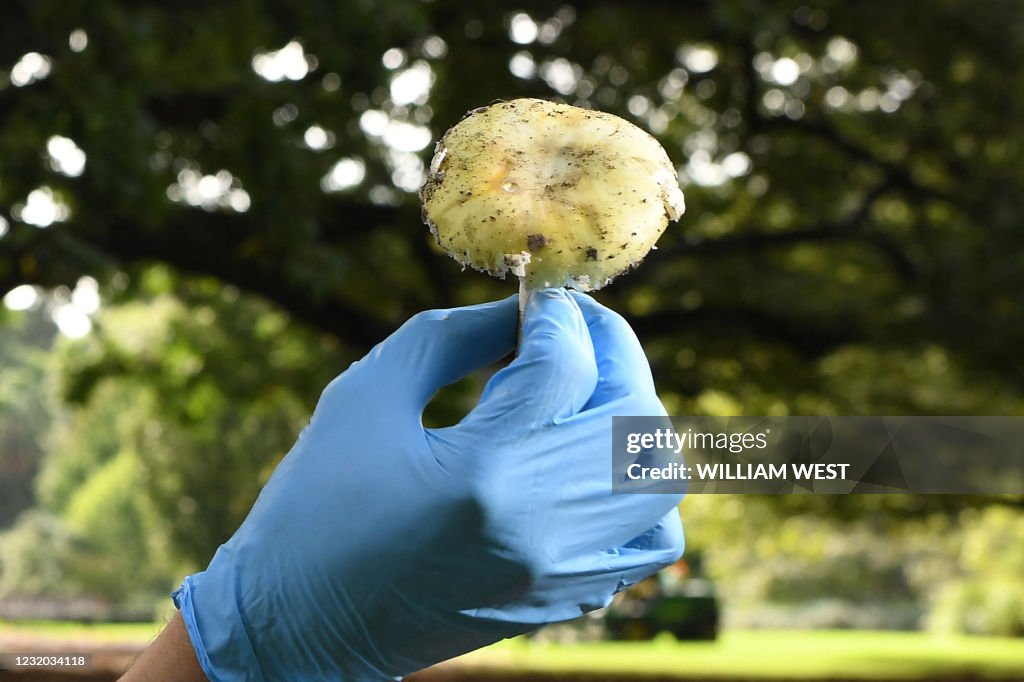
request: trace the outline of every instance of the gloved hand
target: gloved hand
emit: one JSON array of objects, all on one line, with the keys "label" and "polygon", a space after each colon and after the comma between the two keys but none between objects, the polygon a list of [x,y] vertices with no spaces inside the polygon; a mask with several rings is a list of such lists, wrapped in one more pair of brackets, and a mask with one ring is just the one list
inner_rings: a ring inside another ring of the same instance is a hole
[{"label": "gloved hand", "polygon": [[242,526],[218,551],[206,571],[190,576],[174,594],[202,668],[211,680],[389,680],[485,645],[608,605],[614,593],[677,560],[684,544],[675,495],[611,495],[611,416],[663,414],[641,346],[623,319],[586,296],[550,289],[533,295],[528,305],[519,357],[491,378],[476,408],[456,426],[427,430],[420,424],[423,408],[439,388],[510,353],[515,340],[517,308],[515,297],[494,303],[418,314],[326,387],[308,427],[271,477]]}]

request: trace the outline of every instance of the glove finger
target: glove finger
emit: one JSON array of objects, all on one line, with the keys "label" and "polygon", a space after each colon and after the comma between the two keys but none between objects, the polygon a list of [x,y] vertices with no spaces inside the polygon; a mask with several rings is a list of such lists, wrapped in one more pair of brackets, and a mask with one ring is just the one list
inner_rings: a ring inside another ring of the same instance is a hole
[{"label": "glove finger", "polygon": [[676,508],[683,498],[683,494],[648,493],[611,494],[611,474],[607,457],[579,457],[564,465],[565,469],[572,472],[561,491],[561,498],[557,503],[553,512],[551,543],[548,551],[556,560],[585,554],[609,547],[632,546],[636,538],[640,537],[668,514],[676,514]]},{"label": "glove finger", "polygon": [[531,294],[526,309],[519,355],[511,364],[494,375],[489,382],[477,406],[459,425],[466,428],[486,427],[492,431],[496,420],[503,419],[512,426],[528,427],[557,422],[579,412],[593,394],[597,381],[597,368],[592,344],[585,320],[575,300],[564,289],[549,289]]},{"label": "glove finger", "polygon": [[621,573],[619,590],[630,586],[648,577],[657,571],[678,561],[682,556],[685,546],[685,538],[678,508],[672,508],[655,527],[608,555],[608,569]]},{"label": "glove finger", "polygon": [[556,564],[551,575],[552,584],[563,590],[569,585],[578,584],[585,590],[576,596],[576,602],[582,605],[589,604],[583,611],[592,610],[606,605],[614,594],[648,577],[679,560],[684,550],[684,535],[678,511],[674,506],[655,525],[625,544],[611,549],[591,550],[567,557]]},{"label": "glove finger", "polygon": [[655,526],[625,545],[609,550],[592,550],[578,553],[556,562],[539,564],[534,567],[535,574],[539,576],[527,599],[514,600],[495,608],[478,609],[474,615],[496,620],[535,624],[571,619],[608,605],[614,594],[679,560],[683,550],[683,533],[677,510],[673,508]]},{"label": "glove finger", "polygon": [[517,297],[513,296],[499,301],[458,308],[423,311],[411,318],[346,373],[365,380],[367,393],[382,398],[390,408],[405,407],[419,414],[438,390],[470,373],[499,360],[514,349],[517,319]]},{"label": "glove finger", "polygon": [[588,410],[630,396],[656,394],[649,364],[643,349],[631,327],[618,313],[602,305],[590,296],[574,291],[572,295],[579,305],[588,326],[596,357],[599,377],[596,390],[584,409]]}]

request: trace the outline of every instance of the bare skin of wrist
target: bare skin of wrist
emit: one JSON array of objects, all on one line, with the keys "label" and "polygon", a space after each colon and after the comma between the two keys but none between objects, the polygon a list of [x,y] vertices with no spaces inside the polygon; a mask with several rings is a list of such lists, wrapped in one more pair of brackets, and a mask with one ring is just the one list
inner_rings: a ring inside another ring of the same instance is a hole
[{"label": "bare skin of wrist", "polygon": [[199,664],[192,646],[181,615],[177,613],[160,634],[135,661],[127,672],[120,678],[120,682],[164,682],[168,680],[179,682],[209,682]]}]

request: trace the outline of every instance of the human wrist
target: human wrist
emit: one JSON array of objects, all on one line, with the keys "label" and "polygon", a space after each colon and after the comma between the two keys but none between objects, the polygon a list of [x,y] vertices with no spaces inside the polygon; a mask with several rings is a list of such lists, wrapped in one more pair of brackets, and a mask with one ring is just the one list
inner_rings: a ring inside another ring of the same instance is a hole
[{"label": "human wrist", "polygon": [[136,660],[128,671],[120,678],[120,682],[161,682],[168,679],[173,679],[179,682],[207,682],[208,678],[202,670],[180,614],[174,616],[157,638]]}]

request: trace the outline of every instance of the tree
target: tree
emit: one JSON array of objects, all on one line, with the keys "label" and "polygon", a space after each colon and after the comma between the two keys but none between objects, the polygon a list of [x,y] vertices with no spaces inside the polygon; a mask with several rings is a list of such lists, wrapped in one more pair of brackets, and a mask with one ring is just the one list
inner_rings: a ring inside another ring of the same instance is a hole
[{"label": "tree", "polygon": [[[330,339],[288,330],[288,317],[264,302],[238,296],[238,292],[213,281],[176,283],[179,297],[171,295],[172,277],[155,269],[146,274],[135,301],[108,308],[93,335],[67,347],[62,355],[67,395],[82,406],[52,446],[39,478],[40,497],[48,508],[74,522],[82,521],[80,498],[84,493],[93,508],[99,506],[104,495],[88,489],[109,490],[115,476],[130,480],[145,500],[145,512],[164,521],[157,533],[177,555],[194,566],[202,566],[239,525],[278,460],[283,457],[306,422],[320,389],[341,369],[342,358]],[[133,497],[124,504],[141,504]]]},{"label": "tree", "polygon": [[[1015,246],[1020,205],[1020,78],[1019,11],[1007,3],[935,3],[926,9],[881,3],[653,3],[583,2],[554,11],[545,3],[522,3],[518,12],[483,11],[452,2],[345,2],[320,0],[296,6],[241,2],[216,4],[109,3],[68,8],[65,2],[17,2],[6,8],[0,63],[11,64],[15,84],[0,92],[1,203],[12,215],[9,234],[0,241],[0,284],[67,284],[82,274],[138,273],[143,264],[162,261],[180,272],[209,275],[276,302],[299,319],[362,351],[414,310],[495,296],[502,287],[440,258],[417,218],[416,188],[429,142],[468,109],[495,98],[529,95],[556,97],[621,113],[654,131],[685,169],[690,211],[641,270],[606,293],[605,299],[627,313],[651,348],[663,386],[684,399],[729,379],[728,361],[741,362],[745,382],[767,387],[783,362],[787,373],[844,345],[917,351],[931,345],[951,352],[956,362],[1019,387],[1024,377],[1015,352],[1024,333],[1024,315],[1014,301],[1024,274]],[[61,141],[48,153],[54,135],[66,138],[85,152],[86,166],[80,178],[61,175]],[[43,228],[26,223],[48,221],[46,192],[27,198],[40,187],[47,187],[70,215]],[[822,380],[798,371],[778,396],[789,399],[803,382],[820,389]]]}]

